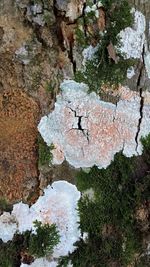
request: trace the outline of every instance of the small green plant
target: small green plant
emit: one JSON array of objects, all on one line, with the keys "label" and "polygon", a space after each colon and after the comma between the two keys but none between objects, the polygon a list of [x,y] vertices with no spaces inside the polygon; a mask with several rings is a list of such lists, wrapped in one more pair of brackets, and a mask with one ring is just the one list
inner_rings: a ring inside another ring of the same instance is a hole
[{"label": "small green plant", "polygon": [[50,224],[52,225],[46,224],[42,225],[42,223],[38,221],[35,221],[34,226],[35,224],[36,232],[37,233],[30,233],[28,244],[29,244],[28,249],[29,253],[34,256],[39,258],[40,257],[51,255],[53,252],[54,247],[59,243],[59,238],[60,240],[59,234],[57,230],[57,228],[55,224]]},{"label": "small green plant", "polygon": [[4,198],[0,198],[0,212],[6,211],[7,212],[13,211],[12,210],[12,205],[8,203],[6,199]]},{"label": "small green plant", "polygon": [[145,159],[148,164],[150,164],[150,134],[148,135],[144,138],[141,138],[141,142],[143,146],[144,154]]},{"label": "small green plant", "polygon": [[44,20],[47,25],[47,26],[51,26],[54,22],[54,16],[51,11],[49,11],[45,10],[44,13]]},{"label": "small green plant", "polygon": [[60,238],[57,229],[56,225],[54,224],[51,225],[47,224],[42,225],[42,223],[38,221],[35,221],[35,227],[36,233],[34,233],[28,230],[22,234],[15,234],[12,240],[5,243],[0,239],[0,267],[19,267],[21,264],[21,256],[22,252],[26,253],[30,256],[30,260],[32,257],[37,257],[37,258],[41,257],[50,256],[53,252],[54,247],[59,243]]},{"label": "small green plant", "polygon": [[51,82],[46,82],[45,89],[47,92],[53,93],[55,88],[55,84]]},{"label": "small green plant", "polygon": [[[88,237],[86,241],[80,240],[75,244],[77,248],[75,251],[66,258],[61,258],[58,267],[64,266],[70,259],[74,267],[104,267],[119,266],[126,267],[135,261],[135,267],[146,267],[148,262],[147,256],[140,258],[140,256],[145,254],[145,248],[143,245],[143,239],[148,232],[143,232],[136,216],[136,210],[140,207],[149,203],[150,177],[145,171],[145,177],[136,178],[136,157],[127,158],[121,153],[117,153],[109,166],[105,169],[99,169],[95,166],[87,173],[80,171],[77,175],[77,186],[80,191],[83,192],[88,189],[92,188],[94,192],[94,200],[91,201],[86,195],[80,199],[78,204],[78,208],[80,216],[80,227],[82,233],[88,233]],[[142,140],[144,148],[143,159],[146,159],[146,155],[150,154],[150,135]],[[150,169],[150,161],[146,168]],[[138,260],[135,256],[139,255]]]},{"label": "small green plant", "polygon": [[[130,11],[130,6],[127,0],[112,0],[108,1],[104,0],[100,2],[102,2],[106,18],[106,24],[105,29],[102,33],[97,30],[92,34],[86,31],[87,25],[90,25],[96,22],[95,12],[91,11],[92,12],[85,13],[84,19],[80,18],[78,22],[78,27],[76,31],[77,40],[83,48],[91,44],[91,38],[95,40],[98,45],[99,43],[98,49],[94,56],[92,60],[88,60],[85,65],[85,69],[82,71],[77,71],[75,75],[75,80],[78,82],[84,82],[89,85],[90,91],[95,91],[99,93],[101,86],[105,84],[109,86],[115,85],[117,86],[121,83],[123,83],[126,78],[127,70],[129,67],[133,65],[133,61],[129,59],[125,59],[119,50],[114,47],[118,47],[121,45],[120,40],[118,36],[119,32],[125,28],[132,25],[133,21],[133,17]],[[108,49],[110,43],[115,51],[116,55],[115,54],[116,59],[110,57]],[[91,2],[88,4],[91,5]]]},{"label": "small green plant", "polygon": [[20,266],[20,253],[22,249],[23,239],[24,238],[20,235],[18,235],[16,234],[13,238],[13,240],[6,243],[3,243],[0,239],[0,266],[3,267],[13,267]]},{"label": "small green plant", "polygon": [[41,136],[39,136],[38,139],[38,146],[39,162],[39,167],[43,166],[44,165],[49,165],[51,162],[53,156],[52,155],[51,150],[55,149],[54,148],[54,145],[53,144],[49,146],[46,145],[48,144],[46,144]]}]

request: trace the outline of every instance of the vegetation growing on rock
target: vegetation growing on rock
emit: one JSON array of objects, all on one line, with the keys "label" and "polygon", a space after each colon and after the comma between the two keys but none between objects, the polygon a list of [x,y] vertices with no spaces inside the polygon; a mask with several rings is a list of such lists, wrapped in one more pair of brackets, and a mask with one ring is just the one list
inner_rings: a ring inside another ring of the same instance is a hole
[{"label": "vegetation growing on rock", "polygon": [[39,159],[38,157],[39,163],[39,167],[40,167],[44,165],[49,165],[51,162],[53,156],[52,155],[51,150],[55,148],[54,147],[52,144],[49,148],[47,145],[44,141],[42,137],[40,136],[39,135],[38,142],[38,147]]},{"label": "vegetation growing on rock", "polygon": [[8,201],[4,198],[0,198],[0,214],[4,211],[8,212],[12,211],[12,205],[8,203]]},{"label": "vegetation growing on rock", "polygon": [[34,259],[34,257],[38,258],[46,256],[50,256],[53,252],[54,247],[59,243],[59,234],[57,230],[57,228],[55,224],[50,224],[52,225],[46,224],[42,225],[42,223],[36,220],[35,225],[36,233],[30,232],[32,231],[27,231],[22,234],[15,234],[12,241],[8,241],[7,243],[3,243],[1,240],[0,247],[0,266],[3,267],[16,267],[20,266],[21,262],[21,254],[23,260],[24,256],[22,255],[27,255],[26,258],[28,258],[29,262],[28,261],[26,262],[31,263]]},{"label": "vegetation growing on rock", "polygon": [[[80,225],[82,233],[87,233],[87,237],[85,241],[82,240],[76,244],[78,247],[75,252],[71,254],[68,258],[61,258],[59,266],[66,266],[67,261],[71,259],[74,267],[89,267],[93,266],[97,267],[122,266],[127,266],[132,263],[137,267],[141,266],[145,267],[148,266],[149,259],[146,251],[148,243],[145,238],[148,237],[148,224],[149,202],[150,176],[148,171],[145,171],[145,176],[140,175],[136,171],[138,163],[137,162],[137,157],[127,158],[120,153],[117,153],[111,165],[105,169],[98,169],[97,167],[93,167],[88,174],[82,171],[81,171],[77,177],[77,183],[79,190],[84,191],[90,188],[94,189],[94,199],[90,200],[87,196],[83,196],[79,201]],[[143,159],[146,162],[150,155],[150,135],[145,139],[143,139],[144,148]],[[148,161],[146,170],[149,170],[150,166]]]},{"label": "vegetation growing on rock", "polygon": [[52,225],[46,224],[42,225],[42,223],[38,221],[35,221],[34,226],[35,224],[36,232],[37,233],[32,233],[28,231],[24,234],[26,242],[27,242],[27,246],[29,254],[34,256],[37,258],[38,258],[51,255],[53,253],[53,249],[59,242],[59,234],[57,230],[57,228],[55,224],[50,224]]},{"label": "vegetation growing on rock", "polygon": [[[127,27],[131,26],[133,22],[133,17],[130,10],[130,6],[127,0],[122,0],[121,1],[113,0],[107,1],[101,1],[102,6],[101,9],[97,8],[97,12],[104,12],[105,16],[105,24],[102,30],[97,26],[98,21],[93,10],[85,14],[84,19],[80,18],[78,22],[79,24],[78,28],[76,32],[77,38],[77,42],[81,44],[85,48],[93,42],[93,45],[98,44],[98,49],[94,56],[92,60],[86,62],[84,71],[77,71],[75,77],[76,81],[81,82],[83,81],[89,85],[91,91],[95,91],[99,93],[100,89],[102,85],[106,84],[110,86],[114,85],[118,86],[119,83],[123,83],[126,77],[127,70],[132,64],[133,66],[133,61],[129,59],[125,59],[123,55],[118,51],[117,52],[116,45],[118,48],[121,44],[118,36],[119,32]],[[96,25],[93,27],[90,25]]]}]

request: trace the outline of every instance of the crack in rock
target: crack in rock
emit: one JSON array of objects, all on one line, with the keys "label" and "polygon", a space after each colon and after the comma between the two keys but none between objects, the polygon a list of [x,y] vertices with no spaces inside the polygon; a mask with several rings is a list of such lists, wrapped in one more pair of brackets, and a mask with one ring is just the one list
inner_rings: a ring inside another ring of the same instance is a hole
[{"label": "crack in rock", "polygon": [[141,82],[142,76],[144,65],[144,57],[145,51],[145,47],[143,44],[143,48],[141,56],[142,60],[140,63],[141,67],[140,65],[139,75],[137,81],[137,92],[139,89],[140,103],[140,107],[139,111],[140,115],[137,127],[137,132],[135,137],[136,145],[136,150],[138,154],[138,140],[140,132],[141,126],[143,115],[144,99],[143,95],[142,97],[143,89],[141,85]]},{"label": "crack in rock", "polygon": [[143,91],[141,87],[140,92],[140,100],[141,98],[140,103],[140,114],[139,121],[137,127],[137,132],[135,137],[136,145],[136,150],[138,154],[138,149],[139,141],[138,140],[141,128],[141,125],[143,117],[143,113],[144,101],[144,96],[143,98],[142,93]]},{"label": "crack in rock", "polygon": [[73,129],[81,131],[86,138],[89,144],[90,141],[89,138],[89,134],[88,129],[83,128],[82,123],[83,120],[81,119],[83,118],[87,119],[88,117],[87,116],[77,115],[77,111],[72,109],[71,107],[67,107],[74,113],[75,118],[79,119],[78,120],[77,123],[77,127],[73,127],[72,125],[72,129],[69,130],[73,130]]},{"label": "crack in rock", "polygon": [[41,120],[38,126],[39,131],[48,145],[52,143],[57,147],[52,151],[53,155],[53,163],[56,164],[62,163],[63,159],[65,159],[73,166],[77,168],[82,167],[90,167],[95,165],[101,168],[107,167],[113,159],[115,154],[121,150],[128,157],[142,153],[142,146],[140,140],[141,136],[146,136],[150,131],[149,120],[150,122],[150,93],[146,92],[144,96],[141,90],[139,96],[139,93],[135,91],[131,91],[126,87],[120,87],[119,91],[120,99],[117,103],[117,105],[107,102],[102,101],[95,93],[88,94],[88,86],[83,83],[78,83],[71,80],[66,80],[61,85],[61,93],[57,97],[54,111],[47,116],[49,117],[44,116]]}]

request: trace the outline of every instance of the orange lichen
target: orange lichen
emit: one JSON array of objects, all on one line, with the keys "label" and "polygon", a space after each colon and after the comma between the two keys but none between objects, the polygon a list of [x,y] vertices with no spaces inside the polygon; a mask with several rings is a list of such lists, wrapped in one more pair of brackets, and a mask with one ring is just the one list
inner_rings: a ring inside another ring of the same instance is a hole
[{"label": "orange lichen", "polygon": [[0,196],[6,197],[10,201],[19,200],[28,196],[30,190],[34,187],[37,182],[36,180],[38,175],[37,170],[36,162],[37,162],[36,144],[37,132],[36,126],[38,117],[39,110],[38,106],[34,100],[32,99],[25,93],[20,90],[11,89],[3,91],[0,95],[0,162]]}]

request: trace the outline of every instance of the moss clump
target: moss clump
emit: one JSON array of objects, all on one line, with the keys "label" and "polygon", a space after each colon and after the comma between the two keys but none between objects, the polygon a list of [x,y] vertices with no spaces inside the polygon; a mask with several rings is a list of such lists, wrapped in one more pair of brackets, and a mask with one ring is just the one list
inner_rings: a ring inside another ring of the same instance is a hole
[{"label": "moss clump", "polygon": [[30,260],[34,258],[32,256],[39,258],[40,257],[50,256],[53,252],[54,247],[59,243],[59,239],[60,239],[57,229],[56,225],[54,224],[51,225],[47,224],[42,225],[42,223],[37,221],[35,222],[36,234],[31,232],[32,231],[27,231],[22,234],[17,234],[14,236],[12,241],[8,241],[7,243],[3,243],[0,239],[0,266],[3,267],[19,267],[21,264],[21,254],[23,255],[24,253],[28,255]]},{"label": "moss clump", "polygon": [[[86,195],[79,200],[78,206],[80,217],[80,228],[83,233],[88,233],[88,237],[85,243],[83,240],[76,243],[77,248],[74,253],[70,254],[67,261],[71,260],[74,267],[89,267],[93,266],[98,267],[122,266],[126,267],[135,260],[135,255],[144,255],[145,249],[146,249],[143,245],[143,238],[149,233],[147,228],[143,231],[136,216],[136,211],[140,206],[148,207],[150,184],[150,176],[145,173],[145,177],[137,178],[135,169],[137,157],[127,158],[121,153],[116,154],[113,162],[105,169],[99,169],[96,167],[91,168],[90,172],[86,173],[82,171],[77,175],[77,187],[82,192],[91,188],[94,190],[94,199],[90,200]],[[135,266],[149,266],[147,265],[141,265],[147,262],[146,256],[143,260],[142,258],[136,260]],[[67,258],[61,258],[59,266],[66,266]],[[148,148],[150,135],[142,141],[146,144],[146,148]],[[150,157],[150,149],[148,153],[143,155],[144,159],[148,154]],[[146,168],[150,168],[149,164]]]},{"label": "moss clump", "polygon": [[60,238],[58,233],[57,228],[55,224],[50,224],[52,225],[46,224],[42,225],[42,223],[37,221],[35,221],[36,234],[27,231],[25,234],[27,246],[29,254],[30,254],[38,258],[46,256],[50,256],[53,252],[54,247],[59,243]]},{"label": "moss clump", "polygon": [[21,257],[20,252],[22,249],[23,239],[21,235],[15,235],[12,241],[8,241],[7,243],[2,243],[4,242],[0,241],[0,266],[3,267],[19,267],[21,263],[20,261]]},{"label": "moss clump", "polygon": [[39,157],[38,162],[39,167],[40,167],[44,165],[49,165],[51,163],[53,156],[51,152],[51,150],[55,149],[54,148],[54,145],[53,144],[49,146],[46,145],[48,144],[46,144],[41,136],[39,136],[38,139],[38,153]]},{"label": "moss clump", "polygon": [[[107,84],[109,86],[115,85],[117,86],[121,83],[126,79],[127,69],[133,64],[133,60],[125,59],[124,57],[115,47],[119,47],[121,44],[118,35],[120,31],[127,27],[131,26],[133,22],[133,17],[130,11],[130,6],[127,0],[112,0],[108,1],[104,0],[100,2],[102,2],[106,18],[106,24],[105,29],[102,33],[96,28],[95,32],[93,33],[86,31],[88,25],[92,25],[96,21],[95,12],[92,11],[88,13],[85,13],[85,18],[79,20],[79,25],[76,33],[77,37],[77,41],[85,48],[86,46],[91,44],[91,39],[96,40],[93,42],[99,43],[98,51],[95,54],[94,58],[91,60],[86,62],[84,71],[77,71],[75,77],[76,81],[80,82],[84,82],[88,84],[91,91],[95,91],[99,93],[100,89],[103,84]],[[116,53],[116,60],[112,59],[109,54],[108,47],[111,43]]]},{"label": "moss clump", "polygon": [[0,213],[4,211],[9,212],[11,212],[13,207],[11,206],[13,205],[9,204],[5,198],[0,198]]},{"label": "moss clump", "polygon": [[124,60],[123,56],[120,53],[120,57],[118,63],[114,63],[113,60],[109,59],[107,53],[108,52],[104,53],[102,51],[103,47],[100,47],[98,52],[96,54],[94,59],[86,63],[86,68],[85,72],[77,71],[75,75],[75,80],[78,82],[83,82],[89,85],[89,92],[94,91],[98,93],[100,92],[100,89],[102,85],[114,86],[118,86],[119,84],[124,82],[127,73],[127,69],[132,65],[133,65],[133,60],[127,59],[129,60]]},{"label": "moss clump", "polygon": [[46,82],[45,86],[45,90],[50,93],[53,94],[54,92],[54,90],[56,86],[55,82],[51,82],[53,81],[49,82]]},{"label": "moss clump", "polygon": [[150,133],[147,137],[143,138],[141,138],[141,142],[143,146],[145,159],[148,164],[150,164]]}]

